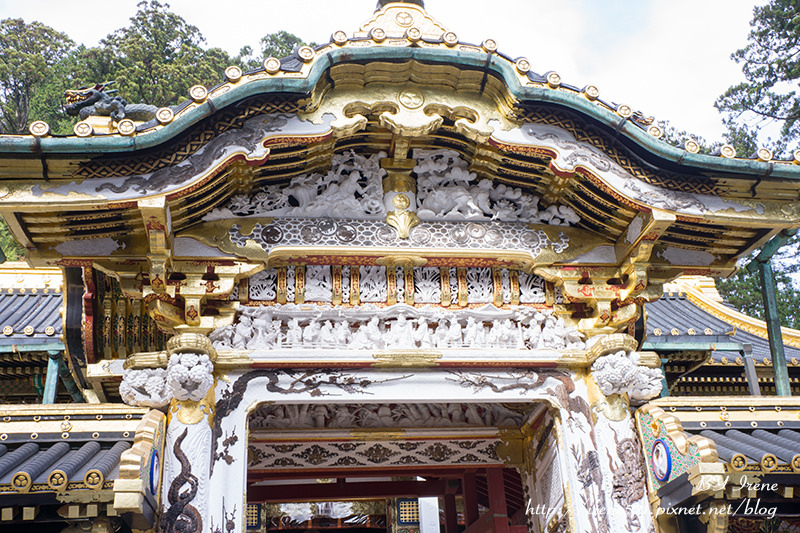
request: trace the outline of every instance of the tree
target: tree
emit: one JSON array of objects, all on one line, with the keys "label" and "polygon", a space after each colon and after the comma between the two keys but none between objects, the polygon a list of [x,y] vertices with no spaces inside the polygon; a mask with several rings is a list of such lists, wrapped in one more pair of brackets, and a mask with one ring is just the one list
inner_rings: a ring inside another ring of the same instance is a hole
[{"label": "tree", "polygon": [[[307,45],[301,38],[291,33],[281,30],[279,32],[268,34],[261,38],[262,54],[262,58],[273,57],[282,58],[290,55],[296,47]],[[308,45],[312,47],[317,46],[315,42]]]},{"label": "tree", "polygon": [[196,84],[212,83],[221,80],[224,70],[232,61],[228,54],[219,49],[206,50],[201,46],[205,41],[198,28],[187,23],[183,18],[169,10],[169,5],[153,0],[140,2],[129,26],[117,30],[102,40],[100,50],[87,50],[85,54],[101,60],[90,64],[89,74],[94,76],[93,83],[116,80],[119,94],[132,103],[143,102],[159,106],[174,105],[186,98],[190,87]]},{"label": "tree", "polygon": [[5,19],[0,22],[0,133],[26,133],[29,124],[32,101],[36,99],[36,92],[54,77],[55,67],[74,47],[74,43],[68,36],[38,22],[27,24],[21,19]]},{"label": "tree", "polygon": [[[730,278],[719,281],[717,285],[719,291],[731,305],[746,315],[764,320],[764,307],[761,294],[760,278],[758,273],[750,273],[744,269],[740,269],[735,275]],[[788,272],[782,270],[774,269],[776,284],[779,295],[777,306],[782,325],[791,328],[800,329],[800,292],[794,287],[792,278]]]},{"label": "tree", "polygon": [[0,217],[0,254],[0,263],[5,260],[12,261],[18,260],[23,258],[25,254],[25,250],[19,242],[12,235],[5,221]]},{"label": "tree", "polygon": [[[768,121],[777,121],[782,124],[782,135],[789,140],[797,140],[800,136],[800,98],[794,89],[800,76],[800,0],[771,0],[765,5],[755,7],[747,45],[732,54],[732,58],[741,65],[746,81],[731,87],[717,99],[716,106],[720,111],[729,113],[733,121],[741,121],[749,115],[759,118],[761,123]],[[758,132],[759,123],[752,127]]]},{"label": "tree", "polygon": [[[741,64],[746,81],[731,87],[717,99],[716,106],[720,111],[728,114],[724,121],[727,128],[726,140],[736,148],[738,154],[745,156],[753,154],[760,145],[765,144],[776,154],[785,154],[788,146],[800,137],[800,98],[792,88],[800,77],[800,0],[770,0],[767,4],[755,7],[747,46],[731,54],[733,59]],[[791,275],[800,271],[797,258],[800,242],[795,236],[772,259],[776,283],[780,294],[778,310],[783,326],[800,327],[800,294]],[[734,306],[753,317],[763,318],[763,305],[758,274],[751,274],[741,269],[737,274],[717,284],[720,292]],[[783,139],[773,142],[762,143],[759,139],[760,124],[769,121],[781,122]],[[760,121],[754,125],[747,123],[747,115],[757,117]]]},{"label": "tree", "polygon": [[244,46],[240,51],[235,61],[240,66],[245,70],[252,70],[260,68],[266,58],[271,57],[275,57],[280,59],[291,55],[295,48],[306,45],[313,47],[319,46],[315,43],[307,43],[297,36],[291,33],[282,30],[277,32],[268,34],[261,38],[261,57],[253,56],[253,49],[249,46]]}]

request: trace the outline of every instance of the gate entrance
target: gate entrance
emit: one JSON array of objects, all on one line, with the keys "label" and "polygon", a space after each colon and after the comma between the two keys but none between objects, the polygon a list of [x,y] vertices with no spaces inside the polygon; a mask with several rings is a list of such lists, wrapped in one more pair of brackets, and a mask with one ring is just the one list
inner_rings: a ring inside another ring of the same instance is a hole
[{"label": "gate entrance", "polygon": [[[431,530],[424,525],[426,510],[434,502],[434,526],[447,533],[491,531],[500,532],[539,530],[529,519],[532,502],[542,500],[542,485],[534,482],[533,467],[537,454],[545,455],[555,442],[552,433],[553,422],[544,403],[440,403],[320,404],[264,404],[252,411],[249,418],[247,497],[249,512],[262,531],[339,529],[409,533]],[[538,474],[553,471],[553,461]]]}]

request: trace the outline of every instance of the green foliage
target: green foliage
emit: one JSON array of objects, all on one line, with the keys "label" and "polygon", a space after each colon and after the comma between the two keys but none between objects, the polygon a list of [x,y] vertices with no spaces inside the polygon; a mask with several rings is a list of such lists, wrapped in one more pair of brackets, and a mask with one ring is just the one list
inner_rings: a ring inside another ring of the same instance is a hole
[{"label": "green foliage", "polygon": [[[261,40],[262,50],[262,59],[269,57],[283,58],[290,55],[296,47],[302,46],[306,44],[301,38],[291,33],[282,30],[278,32],[265,35]],[[317,46],[315,42],[308,45],[312,47]]]},{"label": "green foliage", "polygon": [[[717,286],[718,290],[729,303],[744,314],[764,320],[764,307],[761,296],[760,278],[758,273],[751,274],[742,268],[738,273],[730,278],[718,281]],[[790,274],[783,270],[774,269],[776,284],[778,291],[778,313],[781,318],[781,325],[800,330],[800,292],[794,286]]]},{"label": "green foliage", "polygon": [[94,78],[92,82],[116,81],[119,94],[132,104],[141,102],[160,106],[173,105],[185,99],[191,86],[221,80],[223,71],[233,60],[221,49],[205,50],[201,45],[206,41],[196,26],[189,24],[180,16],[168,10],[170,5],[153,0],[138,3],[138,10],[128,27],[119,29],[102,40],[100,49],[85,52],[86,56],[100,59],[91,63],[86,73]]},{"label": "green foliage", "polygon": [[295,48],[306,45],[313,47],[319,46],[315,43],[306,43],[299,37],[291,33],[284,31],[277,32],[268,34],[261,38],[261,52],[260,56],[254,56],[252,47],[247,46],[243,47],[234,61],[245,70],[254,70],[260,68],[267,57],[275,57],[280,59],[291,55]]},{"label": "green foliage", "polygon": [[[12,261],[19,260],[23,258],[25,254],[25,250],[19,242],[12,235],[5,221],[0,217],[0,250],[5,258],[5,260]],[[1,256],[0,259],[4,259]]]},{"label": "green foliage", "polygon": [[[721,111],[730,113],[733,120],[740,121],[750,113],[765,121],[779,121],[782,125],[782,136],[797,140],[800,133],[800,99],[794,89],[800,76],[800,0],[771,0],[765,5],[755,7],[747,46],[733,53],[732,58],[741,65],[746,81],[731,87],[717,99],[716,106]],[[749,127],[757,133],[758,125]]]},{"label": "green foliage", "polygon": [[68,36],[38,22],[27,24],[21,19],[5,19],[0,22],[0,133],[26,133],[31,115],[32,102],[40,98],[38,93],[45,90],[44,86],[52,80],[57,74],[55,67],[68,54],[75,44]]}]

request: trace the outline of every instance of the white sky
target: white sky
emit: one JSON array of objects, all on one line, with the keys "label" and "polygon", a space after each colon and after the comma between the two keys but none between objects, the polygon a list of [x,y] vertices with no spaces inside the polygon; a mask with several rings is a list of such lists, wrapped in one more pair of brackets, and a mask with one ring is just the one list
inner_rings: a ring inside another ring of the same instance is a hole
[{"label": "white sky", "polygon": [[[722,140],[721,116],[712,105],[717,96],[742,79],[741,68],[730,59],[730,53],[745,45],[755,0],[491,0],[426,0],[427,12],[466,42],[479,43],[488,37],[497,41],[500,51],[512,57],[528,57],[535,72],[558,71],[564,82],[581,87],[592,83],[600,89],[602,99],[624,103],[658,120],[667,119],[676,127],[703,136],[709,141]],[[210,46],[223,48],[234,55],[245,44],[257,49],[261,36],[284,29],[308,41],[327,42],[332,32],[341,29],[350,34],[373,13],[376,0],[231,0],[222,3],[194,0],[170,0],[171,9],[200,30]],[[136,11],[137,0],[84,0],[77,2],[46,0],[0,0],[0,18],[22,18],[27,22],[37,20],[69,35],[73,40],[91,47],[112,31],[125,26]]]}]

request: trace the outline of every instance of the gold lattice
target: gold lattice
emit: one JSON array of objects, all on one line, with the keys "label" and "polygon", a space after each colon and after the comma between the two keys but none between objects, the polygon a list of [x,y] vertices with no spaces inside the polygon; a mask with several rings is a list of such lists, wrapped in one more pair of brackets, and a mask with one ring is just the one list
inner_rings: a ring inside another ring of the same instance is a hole
[{"label": "gold lattice", "polygon": [[246,509],[246,513],[245,520],[247,528],[260,528],[260,504],[247,504]]},{"label": "gold lattice", "polygon": [[418,500],[414,499],[399,499],[397,503],[397,519],[399,524],[414,524],[419,522],[419,507]]}]

